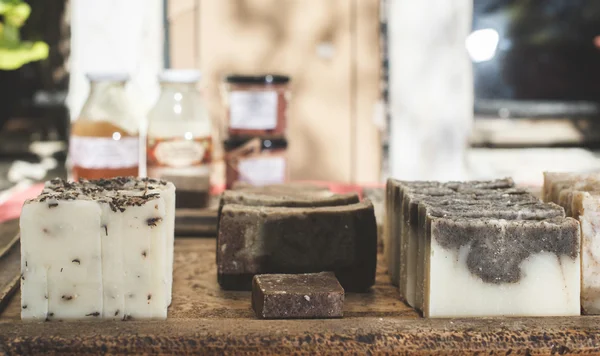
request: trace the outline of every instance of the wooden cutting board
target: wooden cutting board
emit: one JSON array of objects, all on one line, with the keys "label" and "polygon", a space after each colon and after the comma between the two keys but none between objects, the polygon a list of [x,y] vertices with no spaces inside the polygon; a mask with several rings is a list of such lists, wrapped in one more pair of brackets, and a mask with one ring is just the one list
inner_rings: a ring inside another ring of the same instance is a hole
[{"label": "wooden cutting board", "polygon": [[[424,319],[400,301],[397,290],[391,285],[381,262],[379,265],[376,285],[369,294],[347,293],[343,319],[321,320],[257,320],[250,307],[250,292],[221,291],[216,281],[215,240],[198,238],[190,239],[176,239],[173,300],[167,321],[83,322],[47,322],[25,323],[20,321],[20,295],[16,292],[0,316],[0,354],[95,354],[99,353],[122,354],[128,353],[141,354],[249,354],[253,353],[272,354],[359,353],[470,354],[556,354],[575,353],[600,354],[600,317],[444,319]],[[10,262],[10,268],[19,269],[18,259]]]}]

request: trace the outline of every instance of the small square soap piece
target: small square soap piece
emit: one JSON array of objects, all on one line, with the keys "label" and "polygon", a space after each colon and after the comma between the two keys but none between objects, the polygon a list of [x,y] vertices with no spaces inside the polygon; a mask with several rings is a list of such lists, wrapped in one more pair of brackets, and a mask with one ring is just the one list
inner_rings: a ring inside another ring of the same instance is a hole
[{"label": "small square soap piece", "polygon": [[322,318],[339,318],[343,316],[344,290],[332,272],[323,272],[307,274],[266,274],[253,276],[252,305],[257,317],[264,319]]}]

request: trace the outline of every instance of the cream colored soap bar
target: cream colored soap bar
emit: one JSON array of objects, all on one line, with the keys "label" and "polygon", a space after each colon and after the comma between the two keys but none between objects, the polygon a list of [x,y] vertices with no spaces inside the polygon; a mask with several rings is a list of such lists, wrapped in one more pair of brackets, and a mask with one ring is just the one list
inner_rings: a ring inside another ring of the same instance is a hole
[{"label": "cream colored soap bar", "polygon": [[41,196],[25,203],[21,214],[22,278],[22,320],[57,320],[105,318],[110,319],[165,319],[171,298],[174,224],[174,187],[171,183],[149,179],[119,178],[110,180],[86,181],[74,183],[57,180],[49,181]]},{"label": "cream colored soap bar", "polygon": [[578,220],[581,225],[581,308],[584,314],[600,314],[600,262],[600,215],[600,173],[587,173],[583,174],[571,173],[555,173],[545,172],[544,177],[544,200],[555,202],[563,206],[568,215]]}]

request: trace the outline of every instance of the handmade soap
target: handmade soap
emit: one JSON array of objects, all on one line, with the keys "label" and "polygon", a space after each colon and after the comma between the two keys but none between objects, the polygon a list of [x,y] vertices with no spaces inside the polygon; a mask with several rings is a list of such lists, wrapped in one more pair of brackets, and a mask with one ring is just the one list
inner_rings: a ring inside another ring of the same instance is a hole
[{"label": "handmade soap", "polygon": [[253,278],[252,293],[252,305],[257,317],[267,319],[312,318],[338,318],[343,316],[344,290],[332,272],[322,272],[309,274],[269,274],[257,275]]},{"label": "handmade soap", "polygon": [[[505,200],[498,198],[507,194],[500,193],[493,200],[493,195],[487,200],[453,198],[437,201],[433,199],[424,202],[419,207],[419,243],[417,273],[416,279],[417,283],[416,292],[417,308],[423,310],[423,306],[427,297],[424,293],[429,282],[428,265],[428,257],[432,252],[430,248],[430,218],[455,218],[478,219],[529,220],[540,220],[557,217],[564,217],[564,210],[555,204],[543,204],[528,194],[523,194],[512,196],[508,195]],[[504,242],[510,247],[513,241]]]},{"label": "handmade soap", "polygon": [[[111,179],[102,179],[90,181],[83,179],[79,181],[78,186],[61,179],[54,179],[46,183],[44,192],[59,192],[71,189],[113,197],[116,204],[120,198],[115,195],[128,196],[132,196],[153,197],[159,195],[164,199],[164,207],[166,216],[171,217],[175,217],[175,210],[176,202],[175,187],[171,182],[150,178],[119,177]],[[168,218],[162,222],[161,227],[155,230],[164,230],[168,238],[164,239],[165,244],[164,248],[167,255],[165,266],[166,271],[167,297],[168,305],[171,305],[172,293],[172,282],[174,247],[174,238],[175,224],[174,219]],[[103,205],[104,212],[108,215],[119,216],[114,214],[114,206],[110,206]],[[113,247],[109,239],[103,239],[103,249],[109,248]],[[154,246],[157,250],[161,246]]]},{"label": "handmade soap", "polygon": [[308,207],[331,206],[345,205],[358,203],[359,199],[358,195],[352,193],[346,194],[338,194],[328,191],[286,191],[286,193],[269,191],[256,192],[236,191],[225,191],[221,196],[219,209],[221,210],[224,205],[229,204],[235,204],[253,206],[290,207]]},{"label": "handmade soap", "polygon": [[427,242],[426,267],[428,277],[425,281],[423,314],[427,317],[517,316],[562,316],[579,314],[580,271],[579,244],[579,224],[572,218],[558,218],[539,221],[522,220],[450,218],[430,218]]},{"label": "handmade soap", "polygon": [[40,196],[24,204],[21,216],[22,266],[22,319],[57,320],[92,318],[123,319],[153,318],[164,319],[171,298],[174,225],[174,186],[168,182],[145,179],[119,178],[111,180],[87,181],[71,183],[60,180],[49,181]]},{"label": "handmade soap", "polygon": [[[456,192],[451,189],[441,187],[433,188],[411,188],[407,187],[404,191],[399,217],[401,225],[399,241],[400,255],[396,263],[392,268],[398,269],[400,278],[399,283],[401,294],[410,306],[417,307],[416,302],[416,274],[418,237],[418,207],[421,200],[431,197],[439,197],[452,195]],[[420,194],[414,194],[417,190]]]},{"label": "handmade soap", "polygon": [[573,217],[579,219],[581,226],[581,301],[582,311],[586,314],[600,314],[600,192],[584,192],[578,191],[573,194],[572,202],[573,206]]},{"label": "handmade soap", "polygon": [[546,200],[555,202],[564,207],[568,215],[578,220],[581,225],[581,309],[584,314],[600,314],[600,262],[600,223],[600,174],[588,173],[584,174],[570,173],[553,173],[545,172],[544,177],[544,195]]},{"label": "handmade soap", "polygon": [[252,278],[255,274],[275,273],[310,273],[324,271],[333,271],[346,291],[365,291],[374,284],[376,264],[377,233],[373,207],[369,200],[358,203],[341,206],[302,208],[248,206],[233,204],[224,204],[218,233],[217,246],[217,274],[220,285],[225,289],[250,290]]},{"label": "handmade soap", "polygon": [[[492,181],[435,183],[437,182],[402,182],[390,180],[386,188],[386,240],[392,248],[386,250],[391,256],[390,269],[398,265],[399,287],[402,297],[428,317],[493,316],[504,315],[573,315],[578,313],[580,245],[579,226],[575,220],[564,218],[564,210],[559,205],[542,203],[526,190],[514,187],[511,178]],[[560,196],[566,201],[575,201],[575,193],[561,194],[555,190],[550,195]],[[536,300],[546,293],[542,286],[551,291],[551,295],[536,304]]]},{"label": "handmade soap", "polygon": [[[411,215],[407,217],[411,223],[408,233],[409,240],[413,241],[407,253],[408,255],[416,256],[408,266],[407,288],[413,292],[414,307],[422,311],[423,299],[423,282],[424,278],[423,263],[426,253],[424,244],[422,207],[439,207],[442,216],[451,215],[457,212],[462,214],[469,213],[476,217],[487,216],[508,217],[515,218],[519,216],[520,206],[539,202],[539,200],[522,190],[513,188],[500,188],[496,189],[472,189],[468,190],[464,189],[451,195],[435,196],[425,196],[418,194],[414,195],[415,204],[412,205]],[[505,210],[510,210],[507,214],[503,214],[494,207],[499,205]],[[562,209],[555,207],[558,214],[562,214]]]},{"label": "handmade soap", "polygon": [[431,196],[451,196],[456,194],[464,196],[470,191],[472,196],[496,189],[505,189],[513,186],[514,182],[509,178],[490,181],[456,182],[443,183],[422,181],[408,182],[396,181],[392,179],[388,180],[386,200],[388,227],[390,231],[387,235],[387,241],[386,258],[388,262],[388,269],[393,284],[399,286],[401,296],[410,306],[415,306],[414,271],[417,256],[416,225],[417,208],[420,198],[411,198],[415,194],[420,194],[421,198]]},{"label": "handmade soap", "polygon": [[392,284],[399,287],[402,298],[405,298],[404,286],[400,282],[400,262],[402,258],[402,251],[401,246],[403,243],[402,230],[404,222],[401,217],[404,194],[404,190],[415,190],[440,187],[440,183],[436,182],[408,182],[388,179],[386,189],[387,223],[389,231],[384,242],[384,249],[388,270]]}]

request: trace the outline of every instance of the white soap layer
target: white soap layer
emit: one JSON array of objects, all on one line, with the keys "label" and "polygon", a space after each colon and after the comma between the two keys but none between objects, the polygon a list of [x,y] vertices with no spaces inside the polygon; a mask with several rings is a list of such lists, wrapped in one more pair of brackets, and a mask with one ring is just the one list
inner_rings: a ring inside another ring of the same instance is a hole
[{"label": "white soap layer", "polygon": [[[83,200],[75,201],[58,201],[48,200],[44,202],[34,202],[24,205],[21,216],[21,234],[23,243],[22,314],[22,319],[56,319],[60,320],[94,318],[102,315],[103,305],[101,250],[100,233],[100,209],[97,203]],[[47,297],[47,301],[40,303],[41,299]]]},{"label": "white soap layer", "polygon": [[125,311],[123,290],[124,282],[124,270],[122,254],[123,254],[122,237],[125,233],[123,228],[124,222],[122,213],[113,211],[108,204],[99,204],[102,210],[100,230],[103,264],[102,263],[103,271],[103,318],[118,320],[122,319]]},{"label": "white soap layer", "polygon": [[[164,319],[167,315],[167,280],[166,276],[167,270],[167,255],[165,250],[166,230],[163,228],[166,214],[164,200],[157,199],[149,202],[140,207],[129,207],[123,213],[123,229],[126,233],[122,240],[122,255],[124,276],[123,281],[124,307],[125,319],[150,318]],[[149,225],[148,219],[158,219]]]},{"label": "white soap layer", "polygon": [[552,253],[543,252],[531,256],[522,262],[521,269],[523,276],[519,282],[498,284],[486,283],[468,271],[466,263],[469,247],[464,245],[458,252],[442,248],[434,239],[431,243],[428,289],[428,310],[424,311],[426,316],[435,318],[450,317],[515,316],[568,316],[579,315],[580,311],[579,301],[580,277],[579,258],[573,259],[567,256],[558,257]]}]

